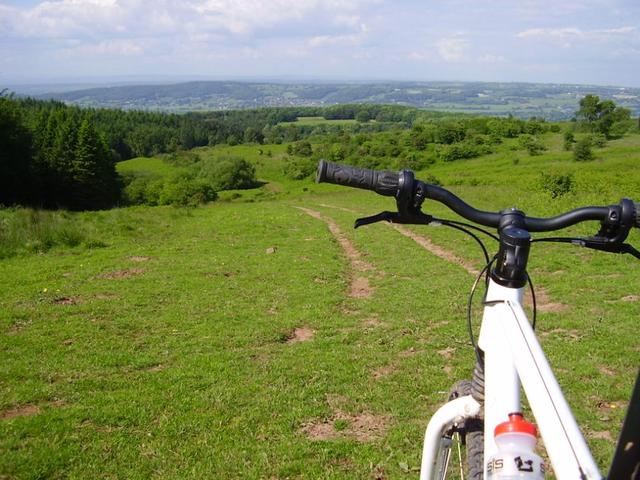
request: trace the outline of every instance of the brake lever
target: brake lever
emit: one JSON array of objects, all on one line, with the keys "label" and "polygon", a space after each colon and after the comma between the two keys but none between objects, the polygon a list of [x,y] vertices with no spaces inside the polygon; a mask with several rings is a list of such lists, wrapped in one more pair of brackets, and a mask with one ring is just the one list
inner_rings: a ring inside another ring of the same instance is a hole
[{"label": "brake lever", "polygon": [[613,253],[629,254],[640,260],[640,251],[639,251],[631,245],[626,243],[610,242],[612,241],[601,240],[596,237],[587,238],[581,239],[576,243],[581,246],[591,249]]},{"label": "brake lever", "polygon": [[433,222],[433,218],[431,215],[427,215],[421,212],[415,213],[408,213],[402,214],[398,212],[384,211],[380,213],[372,216],[358,218],[355,222],[354,228],[357,228],[382,221],[386,221],[390,223],[405,224],[416,224],[427,225]]}]

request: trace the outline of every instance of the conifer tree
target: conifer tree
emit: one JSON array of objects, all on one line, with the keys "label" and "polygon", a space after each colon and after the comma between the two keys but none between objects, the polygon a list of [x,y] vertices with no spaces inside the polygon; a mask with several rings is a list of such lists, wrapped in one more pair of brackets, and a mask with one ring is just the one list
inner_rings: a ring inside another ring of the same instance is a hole
[{"label": "conifer tree", "polygon": [[81,122],[78,130],[71,173],[73,185],[73,197],[72,202],[73,208],[87,209],[105,208],[111,206],[117,201],[118,193],[117,175],[111,157],[109,149],[104,139],[96,130],[91,121],[86,118]]},{"label": "conifer tree", "polygon": [[0,204],[10,205],[29,201],[30,182],[31,152],[31,137],[28,130],[23,124],[19,110],[11,99],[0,97]]}]

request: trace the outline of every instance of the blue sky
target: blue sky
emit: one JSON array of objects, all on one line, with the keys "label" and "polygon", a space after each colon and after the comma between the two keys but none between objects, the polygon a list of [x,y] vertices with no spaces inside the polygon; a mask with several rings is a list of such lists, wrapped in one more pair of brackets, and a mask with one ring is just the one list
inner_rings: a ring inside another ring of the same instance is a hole
[{"label": "blue sky", "polygon": [[640,0],[477,0],[473,1],[453,0],[270,0],[0,0],[0,85],[25,81],[49,82],[106,77],[166,78],[175,77],[249,78],[254,77],[301,77],[318,79],[516,81],[618,85],[640,87]]}]

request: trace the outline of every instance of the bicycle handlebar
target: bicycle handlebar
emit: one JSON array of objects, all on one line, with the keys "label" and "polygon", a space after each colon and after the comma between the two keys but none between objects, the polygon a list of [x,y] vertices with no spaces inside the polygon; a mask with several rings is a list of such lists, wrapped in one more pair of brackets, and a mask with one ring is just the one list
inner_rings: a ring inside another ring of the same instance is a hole
[{"label": "bicycle handlebar", "polygon": [[[445,188],[415,180],[412,185],[403,185],[407,171],[395,172],[381,171],[337,164],[320,159],[316,180],[319,183],[324,182],[370,190],[385,196],[393,196],[398,198],[403,188],[412,188],[411,197],[438,201],[469,221],[488,227],[499,227],[503,214],[476,209]],[[547,232],[562,229],[584,221],[599,221],[604,224],[616,222],[627,229],[633,226],[640,229],[640,204],[623,198],[620,206],[592,206],[575,209],[554,217],[547,218],[523,217],[524,227],[531,232]]]},{"label": "bicycle handlebar", "polygon": [[319,161],[317,176],[316,182],[324,182],[364,189],[371,190],[383,196],[396,196],[399,189],[399,173],[388,171],[381,171],[337,164],[323,160]]}]

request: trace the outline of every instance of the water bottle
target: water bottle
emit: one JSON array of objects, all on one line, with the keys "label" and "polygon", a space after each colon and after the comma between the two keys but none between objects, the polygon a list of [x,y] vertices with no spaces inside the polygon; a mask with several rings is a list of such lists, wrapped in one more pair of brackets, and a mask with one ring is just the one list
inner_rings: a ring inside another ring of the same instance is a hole
[{"label": "water bottle", "polygon": [[534,453],[536,442],[536,426],[524,420],[522,413],[512,413],[508,415],[509,420],[496,426],[494,433],[495,442],[498,449],[497,453],[490,458],[487,466],[488,480],[544,480],[545,471],[542,459]]}]

